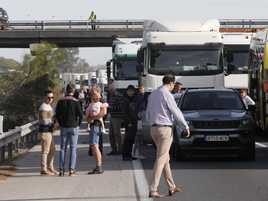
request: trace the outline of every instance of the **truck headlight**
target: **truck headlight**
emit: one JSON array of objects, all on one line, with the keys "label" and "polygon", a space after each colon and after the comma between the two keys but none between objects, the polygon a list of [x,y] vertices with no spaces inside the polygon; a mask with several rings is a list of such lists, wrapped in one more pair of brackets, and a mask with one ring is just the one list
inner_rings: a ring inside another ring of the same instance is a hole
[{"label": "truck headlight", "polygon": [[249,119],[244,119],[240,121],[239,127],[242,128],[247,128],[249,125]]}]

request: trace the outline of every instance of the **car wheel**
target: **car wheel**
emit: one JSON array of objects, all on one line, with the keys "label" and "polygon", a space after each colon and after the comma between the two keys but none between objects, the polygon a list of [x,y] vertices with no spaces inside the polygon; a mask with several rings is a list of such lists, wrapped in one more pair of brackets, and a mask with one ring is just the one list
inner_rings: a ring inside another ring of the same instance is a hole
[{"label": "car wheel", "polygon": [[250,143],[249,143],[246,148],[242,150],[241,157],[241,159],[245,160],[249,160],[254,161],[255,159],[256,152],[255,149],[255,141],[254,141]]}]

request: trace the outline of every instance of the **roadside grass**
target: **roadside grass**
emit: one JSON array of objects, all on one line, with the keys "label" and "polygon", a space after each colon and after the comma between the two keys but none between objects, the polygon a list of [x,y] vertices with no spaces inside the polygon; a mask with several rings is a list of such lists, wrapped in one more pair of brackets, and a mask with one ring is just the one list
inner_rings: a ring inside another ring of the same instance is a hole
[{"label": "roadside grass", "polygon": [[2,164],[4,165],[0,165],[0,183],[4,182],[5,180],[6,182],[7,177],[14,176],[16,172],[16,169],[14,164]]}]

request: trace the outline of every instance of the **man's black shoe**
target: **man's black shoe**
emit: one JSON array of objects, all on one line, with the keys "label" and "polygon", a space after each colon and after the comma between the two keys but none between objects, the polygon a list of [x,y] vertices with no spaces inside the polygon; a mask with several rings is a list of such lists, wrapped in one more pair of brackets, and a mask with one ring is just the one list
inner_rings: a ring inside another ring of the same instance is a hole
[{"label": "man's black shoe", "polygon": [[117,155],[117,152],[112,151],[107,154],[109,156],[113,155]]},{"label": "man's black shoe", "polygon": [[90,175],[93,174],[103,174],[104,172],[101,166],[99,166],[97,167],[91,171],[87,173]]},{"label": "man's black shoe", "polygon": [[62,170],[59,171],[59,176],[62,177],[64,176],[64,171]]},{"label": "man's black shoe", "polygon": [[132,161],[132,157],[123,157],[122,160],[125,161]]},{"label": "man's black shoe", "polygon": [[135,157],[125,157],[125,156],[121,159],[124,161],[128,161],[137,160],[137,158]]}]

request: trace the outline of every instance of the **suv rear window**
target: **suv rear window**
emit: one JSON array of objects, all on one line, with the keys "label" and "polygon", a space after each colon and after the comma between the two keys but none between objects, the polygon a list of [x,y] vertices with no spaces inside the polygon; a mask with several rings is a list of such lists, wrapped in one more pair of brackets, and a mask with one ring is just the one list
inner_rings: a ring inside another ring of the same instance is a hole
[{"label": "suv rear window", "polygon": [[199,91],[197,92],[190,92],[186,93],[182,101],[182,104],[180,108],[183,110],[244,110],[244,107],[239,95],[234,92],[218,91],[207,91],[201,92],[203,91]]}]

